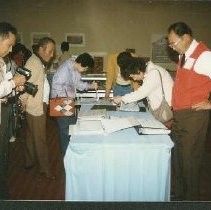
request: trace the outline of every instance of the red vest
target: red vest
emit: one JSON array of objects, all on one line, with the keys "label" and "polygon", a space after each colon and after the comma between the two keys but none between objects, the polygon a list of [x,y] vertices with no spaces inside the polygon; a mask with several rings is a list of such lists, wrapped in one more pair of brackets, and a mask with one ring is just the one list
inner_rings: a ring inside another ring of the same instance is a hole
[{"label": "red vest", "polygon": [[211,91],[211,79],[207,76],[200,74],[196,73],[193,69],[196,61],[201,54],[201,53],[205,51],[209,51],[209,50],[203,43],[199,43],[198,45],[190,57],[190,58],[195,59],[191,67],[190,65],[190,69],[185,69],[185,67],[179,67],[181,61],[179,61],[175,80],[173,88],[172,101],[172,106],[174,110],[189,109],[191,109],[192,105],[196,104],[205,100],[208,99],[210,91]]}]

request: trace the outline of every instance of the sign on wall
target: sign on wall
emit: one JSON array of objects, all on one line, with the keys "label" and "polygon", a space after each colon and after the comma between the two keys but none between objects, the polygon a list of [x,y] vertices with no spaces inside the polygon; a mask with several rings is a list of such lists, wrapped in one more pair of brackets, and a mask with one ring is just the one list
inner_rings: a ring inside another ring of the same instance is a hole
[{"label": "sign on wall", "polygon": [[85,45],[85,34],[81,33],[66,33],[65,35],[65,39],[68,43],[69,41],[70,46],[75,47],[84,47]]},{"label": "sign on wall", "polygon": [[152,37],[152,45],[151,43],[152,49],[152,55],[151,57],[153,62],[156,63],[170,63],[171,61],[169,57],[168,46],[168,41],[166,36],[165,35],[153,34]]},{"label": "sign on wall", "polygon": [[50,33],[48,32],[32,32],[31,35],[31,45],[37,44],[40,39],[44,37],[50,37]]}]

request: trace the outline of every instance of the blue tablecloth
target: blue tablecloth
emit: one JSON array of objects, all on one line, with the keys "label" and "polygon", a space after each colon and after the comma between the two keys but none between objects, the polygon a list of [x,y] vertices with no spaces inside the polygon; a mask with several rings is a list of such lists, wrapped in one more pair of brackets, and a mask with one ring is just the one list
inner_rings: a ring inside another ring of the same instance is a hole
[{"label": "blue tablecloth", "polygon": [[[173,143],[168,135],[138,135],[134,128],[130,128],[112,133],[108,135],[102,135],[72,136],[64,159],[64,162],[66,174],[66,200],[77,201],[169,201],[170,197],[170,166],[171,148],[173,147]],[[124,116],[132,116],[146,118],[151,116],[148,112],[144,113],[120,112],[109,112],[109,115]]]}]

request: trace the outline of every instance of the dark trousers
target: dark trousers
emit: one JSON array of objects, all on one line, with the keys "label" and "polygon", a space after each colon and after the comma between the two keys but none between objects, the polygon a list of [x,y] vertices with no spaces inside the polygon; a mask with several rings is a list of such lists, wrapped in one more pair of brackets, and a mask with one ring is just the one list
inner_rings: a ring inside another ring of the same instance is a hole
[{"label": "dark trousers", "polygon": [[205,143],[207,130],[209,119],[209,111],[179,110],[181,111],[174,111],[174,116],[175,122],[172,128],[171,137],[175,144],[172,155],[173,159],[173,163],[175,170],[175,192],[177,196],[184,200],[189,200],[191,201],[196,200],[200,200],[199,189],[200,172]]},{"label": "dark trousers", "polygon": [[8,126],[9,112],[9,108],[7,105],[3,104],[1,104],[1,114],[0,135],[0,199],[8,199],[7,179],[8,160],[8,151],[9,143]]},{"label": "dark trousers", "polygon": [[66,117],[67,116],[63,117],[57,117],[56,119],[59,130],[59,132],[60,146],[62,155],[64,156],[70,140],[69,129],[69,125],[77,123],[76,122],[76,117],[74,116]]},{"label": "dark trousers", "polygon": [[28,113],[26,113],[26,121],[27,119],[26,128],[25,151],[25,166],[28,167],[32,166],[36,163],[38,163],[39,171],[41,173],[49,173],[49,159],[48,146],[46,136],[46,115],[47,107],[45,103],[44,106],[44,114],[40,116],[35,116]]}]

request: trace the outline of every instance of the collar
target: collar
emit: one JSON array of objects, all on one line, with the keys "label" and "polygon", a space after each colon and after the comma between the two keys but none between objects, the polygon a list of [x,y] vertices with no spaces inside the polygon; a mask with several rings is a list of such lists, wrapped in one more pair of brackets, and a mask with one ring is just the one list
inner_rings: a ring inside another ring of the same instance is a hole
[{"label": "collar", "polygon": [[194,38],[186,52],[185,53],[186,58],[190,56],[194,51],[198,45],[199,44]]}]

